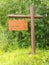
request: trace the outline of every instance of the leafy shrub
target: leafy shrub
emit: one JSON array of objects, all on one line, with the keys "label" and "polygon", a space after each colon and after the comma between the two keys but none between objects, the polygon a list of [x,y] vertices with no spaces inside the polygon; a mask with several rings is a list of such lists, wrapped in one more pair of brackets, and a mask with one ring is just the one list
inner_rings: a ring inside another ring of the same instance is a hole
[{"label": "leafy shrub", "polygon": [[[36,39],[35,43],[36,41],[36,46],[42,48],[47,48],[45,47],[49,46],[49,16],[48,18],[49,14],[49,5],[48,0],[44,1],[40,0],[36,1],[37,0],[30,0],[28,1],[24,0],[26,1],[22,0],[24,1],[20,0],[3,0],[5,1],[1,0],[0,3],[0,25],[2,28],[1,27],[2,30],[0,30],[1,31],[0,34],[1,38],[2,36],[2,31],[4,32],[3,35],[4,33],[3,39],[0,39],[1,41],[0,45],[4,46],[5,50],[6,48],[9,49],[7,48],[16,49],[18,47],[27,47],[31,45],[31,41],[30,37],[31,39],[30,29],[30,20],[28,20],[28,24],[29,24],[28,26],[29,30],[27,31],[9,31],[8,28],[8,20],[9,22],[8,14],[23,14],[27,15],[28,14],[29,16],[30,12],[30,9],[29,8],[31,4],[34,4],[35,11],[35,15],[36,15],[40,14],[44,16],[43,19],[37,20],[36,18],[35,23],[35,35]],[[5,47],[4,45],[5,43]]]}]

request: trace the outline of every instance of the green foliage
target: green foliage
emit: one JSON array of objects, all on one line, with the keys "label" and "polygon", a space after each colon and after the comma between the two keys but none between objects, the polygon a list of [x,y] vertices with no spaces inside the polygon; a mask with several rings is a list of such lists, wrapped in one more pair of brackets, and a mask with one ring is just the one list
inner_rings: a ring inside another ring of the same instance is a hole
[{"label": "green foliage", "polygon": [[[48,16],[49,17],[49,14],[48,14],[49,12],[48,11],[49,11],[49,5],[48,5],[48,0],[47,1],[45,0],[45,1],[42,1],[42,0],[40,1],[40,4],[35,2],[36,3],[35,9],[36,8],[35,11],[36,14],[40,13],[39,14],[42,14],[43,15],[43,19],[39,21],[37,20],[36,22],[36,25],[35,26],[36,26],[36,32],[35,33],[36,33],[36,39],[37,39],[37,46],[39,46],[39,47],[44,48],[46,47],[47,48],[47,46],[49,46],[49,40],[48,40],[49,39],[49,35],[48,35],[49,34],[49,23],[48,22],[49,22]],[[39,6],[37,4],[39,4]],[[38,7],[38,8],[37,7]],[[36,10],[37,9],[37,10]],[[41,46],[42,45],[42,46]]]},{"label": "green foliage", "polygon": [[44,51],[46,50],[37,50],[37,54],[36,55],[32,55],[31,53],[31,49],[29,48],[27,49],[18,49],[14,51],[5,53],[0,55],[0,65],[40,65],[38,64],[43,65],[48,65],[49,63],[49,50]]},{"label": "green foliage", "polygon": [[30,5],[33,4],[34,4],[35,11],[35,15],[39,15],[37,14],[45,16],[41,19],[39,20],[36,19],[35,22],[35,35],[36,39],[35,43],[36,41],[36,46],[42,48],[47,48],[48,45],[49,47],[49,1],[47,0],[43,1],[45,0],[27,0],[29,1],[25,0],[0,0],[0,45],[1,45],[0,49],[2,49],[2,48],[6,50],[4,51],[10,50],[8,49],[13,49],[14,50],[19,47],[25,47],[25,48],[31,45],[31,40],[30,25],[30,20],[28,20],[28,25],[29,23],[28,28],[29,28],[28,31],[9,31],[8,26],[8,20],[9,22],[8,14],[23,14],[27,15],[28,14],[29,16],[30,12]]}]

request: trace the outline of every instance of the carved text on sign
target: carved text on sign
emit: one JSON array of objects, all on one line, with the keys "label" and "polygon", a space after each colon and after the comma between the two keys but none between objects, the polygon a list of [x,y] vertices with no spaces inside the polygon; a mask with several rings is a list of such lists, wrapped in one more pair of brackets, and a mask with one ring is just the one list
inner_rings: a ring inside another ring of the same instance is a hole
[{"label": "carved text on sign", "polygon": [[9,30],[28,30],[28,24],[27,20],[9,20]]}]

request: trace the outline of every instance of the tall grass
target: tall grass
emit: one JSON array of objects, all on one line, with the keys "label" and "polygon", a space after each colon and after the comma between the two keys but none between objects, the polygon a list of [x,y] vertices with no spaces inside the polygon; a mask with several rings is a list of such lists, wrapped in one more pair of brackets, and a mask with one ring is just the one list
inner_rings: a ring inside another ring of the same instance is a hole
[{"label": "tall grass", "polygon": [[37,54],[36,52],[36,55],[34,55],[31,53],[31,49],[29,48],[27,49],[18,49],[14,51],[10,52],[6,52],[6,53],[0,55],[0,65],[40,65],[38,64],[43,65],[49,65],[49,50],[43,51],[45,50],[36,50]]}]

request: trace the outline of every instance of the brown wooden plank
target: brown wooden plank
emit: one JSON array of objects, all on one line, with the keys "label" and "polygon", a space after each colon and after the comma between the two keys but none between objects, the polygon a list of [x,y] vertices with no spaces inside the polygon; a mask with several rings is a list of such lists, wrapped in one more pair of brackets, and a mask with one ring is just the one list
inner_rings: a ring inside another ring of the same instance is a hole
[{"label": "brown wooden plank", "polygon": [[[31,18],[31,16],[29,15],[13,15],[15,14],[11,15],[13,14],[7,16],[10,18]],[[43,18],[43,16],[39,15],[35,16],[33,17],[35,18]]]},{"label": "brown wooden plank", "polygon": [[9,30],[28,30],[28,24],[27,20],[9,20]]}]

